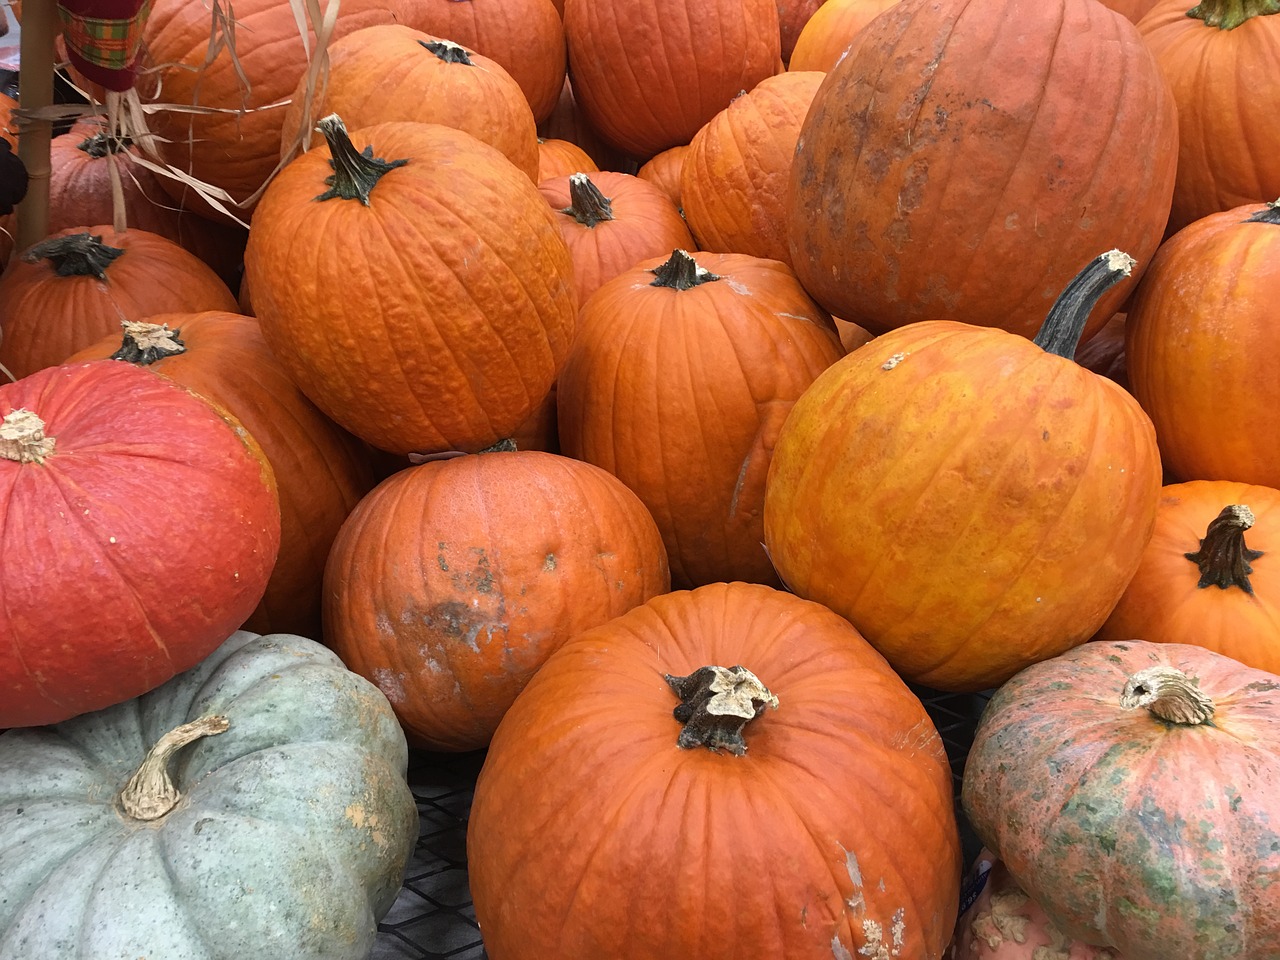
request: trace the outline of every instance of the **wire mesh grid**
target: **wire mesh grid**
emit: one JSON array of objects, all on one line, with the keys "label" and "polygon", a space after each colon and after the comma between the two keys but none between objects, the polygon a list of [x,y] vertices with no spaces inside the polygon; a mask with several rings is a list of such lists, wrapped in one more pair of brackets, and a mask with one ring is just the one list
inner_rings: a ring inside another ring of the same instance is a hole
[{"label": "wire mesh grid", "polygon": [[[475,781],[483,761],[483,752],[459,755],[412,754],[408,776],[418,807],[422,832],[406,869],[404,885],[393,907],[379,927],[379,933],[371,960],[486,960],[468,886],[466,863],[466,827]],[[977,855],[979,844],[958,809],[960,778],[978,718],[990,694],[950,694],[914,687],[942,736],[951,764],[966,865]]]}]

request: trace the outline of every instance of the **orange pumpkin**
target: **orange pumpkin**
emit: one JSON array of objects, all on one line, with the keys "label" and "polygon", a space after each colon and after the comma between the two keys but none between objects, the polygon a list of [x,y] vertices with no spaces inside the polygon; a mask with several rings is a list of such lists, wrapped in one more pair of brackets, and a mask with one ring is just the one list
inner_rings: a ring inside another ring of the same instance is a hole
[{"label": "orange pumpkin", "polygon": [[[539,173],[536,124],[519,87],[501,65],[451,42],[402,25],[380,25],[356,31],[330,45],[328,82],[309,106],[310,123],[331,112],[340,115],[353,129],[390,121],[412,121],[443,124],[463,131],[496,148],[535,182]],[[306,88],[300,81],[283,120],[282,151],[288,151],[301,127]],[[310,141],[314,146],[323,142],[323,135],[314,131]]]},{"label": "orange pumpkin", "polygon": [[493,451],[424,463],[394,473],[363,500],[343,526],[331,554],[325,577],[325,639],[349,667],[377,684],[389,698],[411,744],[438,750],[469,750],[485,747],[508,707],[548,656],[569,637],[605,622],[669,589],[669,574],[661,539],[651,517],[633,493],[606,472],[583,462],[536,451]]},{"label": "orange pumpkin", "polygon": [[394,453],[480,450],[512,434],[545,400],[568,353],[577,321],[571,259],[551,210],[529,178],[492,147],[459,130],[437,124],[386,123],[349,134],[337,116],[320,120],[330,144],[297,157],[271,184],[254,219],[245,255],[254,308],[270,347],[306,395],[332,419],[371,444]]},{"label": "orange pumpkin", "polygon": [[119,233],[106,225],[63,229],[25,251],[0,278],[0,362],[17,378],[65,361],[70,355],[108,336],[117,336],[122,319],[141,319],[157,313],[236,309],[236,299],[211,268],[172,241],[144,230],[128,229]]},{"label": "orange pumpkin", "polygon": [[598,171],[598,166],[582,148],[570,141],[551,138],[547,139],[539,137],[538,142],[539,167],[537,182],[540,184],[547,180],[580,172],[588,173]]},{"label": "orange pumpkin", "polygon": [[899,0],[826,0],[807,23],[797,39],[788,67],[789,71],[830,71],[850,47],[857,35],[877,16],[894,5]]},{"label": "orange pumpkin", "polygon": [[1132,22],[1136,24],[1154,7],[1159,0],[1099,0],[1107,7],[1123,15]]},{"label": "orange pumpkin", "polygon": [[555,107],[550,115],[538,125],[538,136],[547,139],[564,139],[581,147],[601,170],[628,171],[630,162],[622,153],[605,143],[584,116],[574,96],[571,81],[566,77]]},{"label": "orange pumpkin", "polygon": [[693,239],[680,212],[660,188],[635,176],[613,172],[598,172],[593,174],[577,173],[541,183],[538,190],[554,210],[574,262],[574,276],[579,304],[583,304],[604,283],[643,260],[670,254],[670,250],[693,247]]},{"label": "orange pumpkin", "polygon": [[623,480],[650,508],[664,537],[676,586],[693,586],[721,580],[777,581],[761,545],[764,482],[775,440],[794,403],[818,374],[843,354],[830,317],[810,299],[783,263],[736,254],[693,254],[678,250],[668,258],[643,261],[602,286],[582,308],[580,332],[558,384],[560,444],[565,454],[599,465]]},{"label": "orange pumpkin", "polygon": [[270,352],[255,320],[234,313],[214,312],[154,315],[146,322],[125,321],[123,339],[115,334],[77,353],[68,363],[110,358],[144,366],[202,396],[233,415],[259,443],[275,475],[281,512],[280,550],[264,595],[242,628],[258,633],[289,633],[319,640],[321,581],[328,552],[341,524],[363,495],[373,487],[373,473],[367,448],[322,415],[299,391]]},{"label": "orange pumpkin", "polygon": [[790,264],[786,217],[787,186],[802,122],[825,74],[814,72],[797,72],[768,77],[751,90],[738,97],[697,132],[681,165],[680,196],[684,213],[701,249],[771,258]]},{"label": "orange pumpkin", "polygon": [[689,149],[689,144],[681,144],[667,149],[655,155],[638,168],[636,176],[654,183],[663,189],[672,199],[678,208],[683,209],[681,194],[681,177],[683,163]]},{"label": "orange pumpkin", "polygon": [[789,61],[798,38],[805,25],[824,2],[824,0],[774,0],[777,6],[781,46],[780,51],[783,62]]},{"label": "orange pumpkin", "polygon": [[663,595],[565,643],[543,665],[499,725],[476,786],[467,835],[468,872],[476,913],[491,960],[671,960],[682,956],[709,959],[941,958],[956,918],[961,863],[948,766],[939,734],[917,698],[848,623],[822,607],[760,584],[721,583]]}]

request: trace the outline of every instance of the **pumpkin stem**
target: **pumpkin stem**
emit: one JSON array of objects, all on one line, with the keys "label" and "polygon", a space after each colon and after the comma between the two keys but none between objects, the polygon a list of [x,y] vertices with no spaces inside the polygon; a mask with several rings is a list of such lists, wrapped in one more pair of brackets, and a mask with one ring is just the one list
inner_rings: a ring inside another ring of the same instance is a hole
[{"label": "pumpkin stem", "polygon": [[676,249],[665,263],[649,271],[655,275],[655,280],[651,282],[650,286],[669,287],[678,290],[686,290],[706,282],[716,281],[722,278],[697,264],[695,259],[685,250]]},{"label": "pumpkin stem", "polygon": [[1130,275],[1135,262],[1129,255],[1114,249],[1096,258],[1068,283],[1051,308],[1043,324],[1034,339],[1034,343],[1050,353],[1069,360],[1073,359],[1087,320],[1100,297],[1117,282]]},{"label": "pumpkin stem", "polygon": [[[1262,223],[1272,225],[1280,225],[1280,200],[1276,200],[1268,203],[1265,209],[1259,211],[1247,218],[1244,222],[1255,223]],[[1276,1],[1280,4],[1280,0]]]},{"label": "pumpkin stem", "polygon": [[336,199],[359,200],[362,205],[369,206],[371,191],[385,174],[408,163],[408,159],[386,160],[374,157],[371,145],[360,151],[356,149],[341,118],[336,114],[331,114],[317,121],[317,129],[325,138],[331,153],[330,166],[335,172],[324,181],[331,189],[313,198],[318,201]]},{"label": "pumpkin stem", "polygon": [[665,675],[666,681],[682,702],[673,711],[674,718],[684,725],[676,742],[680,748],[687,749],[704,746],[712,750],[724,749],[738,756],[743,755],[747,748],[742,732],[745,725],[764,711],[766,707],[778,708],[778,698],[770,692],[752,672],[741,666],[726,668],[718,666],[705,666],[684,677]]},{"label": "pumpkin stem", "polygon": [[182,725],[168,732],[154,744],[120,794],[119,801],[125,814],[134,820],[151,821],[161,818],[175,807],[181,796],[171,779],[168,770],[168,762],[178,750],[200,738],[225,732],[230,725],[226,716],[210,715]]},{"label": "pumpkin stem", "polygon": [[102,242],[102,237],[83,232],[44,240],[30,247],[23,256],[24,261],[34,263],[44,259],[51,263],[57,276],[61,277],[78,276],[93,276],[100,280],[106,280],[106,270],[113,261],[125,253],[124,249],[108,246]]},{"label": "pumpkin stem", "polygon": [[88,137],[78,144],[77,148],[94,159],[102,159],[108,155],[125,151],[131,144],[131,140],[126,137],[109,136],[105,131],[100,131]]},{"label": "pumpkin stem", "polygon": [[1253,17],[1280,13],[1280,0],[1202,0],[1199,4],[1188,11],[1186,16],[1203,21],[1205,25],[1225,30],[1234,29]]},{"label": "pumpkin stem", "polygon": [[1237,586],[1247,594],[1254,593],[1248,576],[1253,572],[1251,562],[1262,556],[1264,552],[1249,549],[1245,543],[1244,532],[1253,526],[1255,517],[1247,505],[1228,505],[1209,524],[1198,551],[1184,554],[1185,558],[1197,564],[1200,572],[1199,589],[1215,585],[1221,589]]},{"label": "pumpkin stem", "polygon": [[587,174],[579,172],[571,175],[569,179],[571,206],[559,211],[565,214],[571,214],[577,222],[589,228],[594,228],[600,222],[614,220],[610,198],[605,197],[599,189],[589,178]]},{"label": "pumpkin stem", "polygon": [[184,342],[180,339],[180,330],[171,330],[166,323],[162,325],[141,321],[123,320],[122,324],[123,330],[123,341],[121,347],[111,355],[109,359],[126,361],[138,365],[149,365],[165,357],[182,354],[186,350]]},{"label": "pumpkin stem", "polygon": [[1206,723],[1213,719],[1215,708],[1212,700],[1200,690],[1195,679],[1178,669],[1167,666],[1154,666],[1138,671],[1130,677],[1121,696],[1120,705],[1126,709],[1145,707],[1157,718],[1170,724],[1191,725]]},{"label": "pumpkin stem", "polygon": [[42,463],[54,450],[55,438],[44,436],[45,423],[34,413],[25,409],[16,409],[7,414],[0,422],[0,458],[23,463]]},{"label": "pumpkin stem", "polygon": [[438,40],[418,41],[421,45],[445,63],[455,63],[470,66],[474,66],[466,50],[461,45],[449,40]]}]

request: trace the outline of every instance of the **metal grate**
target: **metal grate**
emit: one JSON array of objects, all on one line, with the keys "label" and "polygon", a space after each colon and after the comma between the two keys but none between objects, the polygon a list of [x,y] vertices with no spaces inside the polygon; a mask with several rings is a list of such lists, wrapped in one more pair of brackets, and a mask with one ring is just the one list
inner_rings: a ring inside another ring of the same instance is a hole
[{"label": "metal grate", "polygon": [[[483,752],[460,755],[411,754],[409,781],[418,805],[422,832],[406,870],[404,888],[382,923],[371,960],[486,960],[468,889],[465,842],[467,820],[475,782],[484,759]],[[979,715],[990,694],[949,694],[913,687],[932,717],[944,741],[951,762],[966,865],[974,859],[980,846],[958,809],[960,778]]]}]

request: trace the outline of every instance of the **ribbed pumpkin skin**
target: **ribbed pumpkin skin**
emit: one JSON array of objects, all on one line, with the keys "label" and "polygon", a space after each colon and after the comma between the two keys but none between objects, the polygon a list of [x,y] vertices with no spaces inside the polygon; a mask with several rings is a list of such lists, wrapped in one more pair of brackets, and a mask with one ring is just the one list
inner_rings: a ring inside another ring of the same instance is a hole
[{"label": "ribbed pumpkin skin", "polygon": [[[338,113],[350,129],[395,121],[438,123],[461,130],[499,149],[511,162],[536,182],[538,169],[537,133],[533,116],[517,84],[497,62],[468,50],[471,65],[447,62],[420,44],[442,39],[402,25],[380,25],[359,30],[333,43],[329,49],[330,64],[327,85],[311,104],[311,123],[330,113]],[[306,77],[301,79],[285,112],[282,135],[282,151],[290,147],[301,126]],[[323,145],[324,138],[313,130],[311,146]]]},{"label": "ribbed pumpkin skin", "polygon": [[[1164,486],[1153,535],[1135,576],[1097,637],[1110,640],[1139,639],[1154,642],[1194,644],[1210,649],[1258,669],[1280,674],[1280,517],[1280,489],[1226,481],[1196,481]],[[1256,521],[1243,535],[1247,549],[1262,551],[1262,556],[1252,561],[1248,578],[1252,594],[1237,585],[1199,587],[1200,568],[1185,556],[1198,551],[1211,521],[1228,505],[1248,505]]]},{"label": "ribbed pumpkin skin", "polygon": [[[744,956],[796,960],[870,956],[939,960],[954,924],[961,866],[948,769],[940,738],[918,700],[847,623],[819,606],[761,585],[732,583],[667,594],[566,643],[540,669],[499,727],[478,780],[468,828],[468,874],[486,949],[493,960],[596,960],[600,958],[740,960]],[[747,724],[744,756],[677,748],[676,699],[663,677],[723,664],[746,666],[777,696],[781,705]]]},{"label": "ribbed pumpkin skin", "polygon": [[1276,63],[1280,62],[1280,18],[1274,15],[1256,15],[1233,29],[1224,30],[1187,16],[1189,5],[1179,0],[1161,0],[1143,17],[1139,31],[1169,82],[1178,110],[1179,149],[1177,175],[1169,226],[1170,233],[1200,218],[1247,204],[1274,201],[1280,194],[1280,133],[1274,119],[1280,99],[1275,92]]},{"label": "ribbed pumpkin skin", "polygon": [[438,125],[391,123],[351,132],[356,148],[373,145],[375,157],[410,160],[378,180],[367,208],[355,200],[314,201],[330,172],[328,147],[315,148],[291,163],[265,194],[251,232],[245,261],[255,309],[270,347],[306,395],[332,419],[366,441],[393,453],[483,449],[510,434],[544,401],[568,353],[576,325],[577,306],[572,283],[572,261],[550,209],[530,180],[493,148],[460,131]]},{"label": "ribbed pumpkin skin", "polygon": [[471,750],[486,746],[511,702],[552,652],[573,635],[603,623],[669,589],[669,573],[660,534],[640,500],[618,480],[592,465],[538,451],[486,452],[418,465],[395,473],[362,501],[344,526],[332,550],[325,582],[326,641],[349,667],[377,684],[391,701],[411,744],[438,750]]},{"label": "ribbed pumpkin skin", "polygon": [[698,130],[738,94],[782,69],[776,0],[627,0],[566,0],[564,22],[574,94],[587,120],[606,142],[639,161],[670,147],[689,143]]},{"label": "ribbed pumpkin skin", "polygon": [[236,298],[208,265],[169,239],[133,227],[119,234],[109,225],[71,227],[57,232],[55,238],[88,232],[108,246],[126,251],[105,268],[106,281],[93,276],[57,276],[53,264],[45,258],[32,263],[16,257],[0,279],[0,361],[17,379],[66,360],[69,356],[105,337],[119,333],[121,319],[139,320],[156,313],[237,309]]},{"label": "ribbed pumpkin skin", "polygon": [[539,165],[537,182],[541,185],[544,181],[578,172],[597,172],[598,166],[580,146],[569,141],[555,138],[539,138],[538,143]]},{"label": "ribbed pumpkin skin", "polygon": [[183,388],[125,363],[90,363],[46,369],[0,389],[0,417],[25,408],[40,417],[56,448],[41,464],[0,459],[0,550],[5,570],[0,593],[0,728],[48,724],[124,701],[156,687],[209,654],[246,619],[261,598],[279,548],[280,521],[274,480],[261,450],[244,429]]},{"label": "ribbed pumpkin skin", "polygon": [[623,480],[647,505],[663,533],[675,585],[685,588],[727,579],[778,583],[761,545],[764,484],[775,439],[791,407],[818,374],[844,353],[829,317],[805,294],[784,264],[735,254],[696,254],[697,265],[722,278],[684,290],[651,286],[661,259],[645,261],[606,284],[582,307],[580,332],[557,388],[561,451],[596,464]]},{"label": "ribbed pumpkin skin", "polygon": [[1129,309],[1126,322],[1126,354],[1130,387],[1156,426],[1162,457],[1170,474],[1179,480],[1223,479],[1280,487],[1280,379],[1274,366],[1259,361],[1280,351],[1280,328],[1275,321],[1275,305],[1280,295],[1280,223],[1244,222],[1268,209],[1263,205],[1252,205],[1204,218],[1169,240],[1156,255]]},{"label": "ribbed pumpkin skin", "polygon": [[[1116,247],[1138,260],[1135,278],[1161,241],[1172,195],[1177,140],[1175,106],[1166,84],[1134,25],[1092,0],[902,0],[861,31],[855,51],[830,70],[803,125],[790,185],[790,239],[794,269],[811,294],[834,314],[877,333],[915,321],[947,318],[1033,336],[1051,304],[1082,262]],[[1128,279],[1103,296],[1084,334],[1085,340],[1117,310],[1134,283]],[[1131,147],[1141,139],[1145,161],[1135,164]]]},{"label": "ribbed pumpkin skin", "polygon": [[396,0],[390,5],[400,21],[415,29],[451,40],[472,49],[501,65],[519,85],[537,121],[543,121],[555,107],[565,80],[567,55],[560,13],[550,0]]},{"label": "ribbed pumpkin skin", "polygon": [[[290,633],[319,640],[321,583],[329,549],[343,521],[375,483],[369,449],[330,421],[297,389],[267,346],[255,319],[227,312],[154,315],[148,321],[180,331],[187,352],[157,359],[146,368],[182,385],[231,413],[262,447],[276,477],[281,513],[281,547],[263,598],[244,626],[259,633]],[[77,353],[69,362],[106,359],[122,346],[119,334]]]},{"label": "ribbed pumpkin skin", "polygon": [[669,148],[651,158],[638,168],[636,176],[654,183],[663,189],[682,210],[682,201],[680,187],[683,162],[689,149],[688,143]]},{"label": "ribbed pumpkin skin", "polygon": [[895,4],[899,0],[826,0],[805,25],[798,38],[788,65],[789,71],[831,71],[857,35],[878,15]]},{"label": "ribbed pumpkin skin", "polygon": [[[0,737],[0,953],[2,960],[101,960],[138,957],[221,960],[277,954],[299,960],[366,960],[374,945],[378,921],[394,903],[419,827],[416,805],[405,782],[406,744],[384,697],[319,645],[305,638],[236,632],[199,664],[146,697],[45,729],[10,731]],[[116,799],[157,738],[182,724],[210,715],[227,716],[228,730],[184,747],[169,767],[182,798],[168,814],[151,823],[131,819]]]},{"label": "ribbed pumpkin skin", "polygon": [[735,100],[713,118],[695,135],[681,166],[680,198],[689,224],[702,250],[739,253],[790,262],[786,215],[787,187],[801,125],[825,74],[811,71],[781,74],[767,78]]},{"label": "ribbed pumpkin skin", "polygon": [[[998,690],[983,714],[965,768],[962,802],[978,836],[1002,859],[1019,884],[1069,937],[1114,947],[1128,960],[1230,960],[1274,960],[1280,939],[1280,853],[1280,715],[1275,704],[1280,678],[1194,646],[1129,641],[1091,643],[1028,669]],[[1169,724],[1143,708],[1127,709],[1119,704],[1128,678],[1142,668],[1169,665],[1190,674],[1217,707],[1211,723],[1194,726]]]},{"label": "ribbed pumpkin skin", "polygon": [[576,219],[573,213],[569,175],[540,183],[539,191],[553,209],[574,261],[574,280],[579,304],[583,304],[603,284],[642,261],[661,256],[665,259],[675,249],[693,248],[693,238],[679,210],[661,188],[633,175],[616,172],[595,172],[587,177],[611,203],[613,218],[588,226]]},{"label": "ribbed pumpkin skin", "polygon": [[971,691],[998,685],[1021,668],[1085,641],[1101,626],[1135,571],[1154,522],[1162,475],[1153,429],[1135,402],[1116,385],[1013,334],[937,320],[883,334],[825,371],[795,405],[774,448],[764,507],[764,540],[780,577],[796,592],[847,617],[907,680],[946,690]]}]

